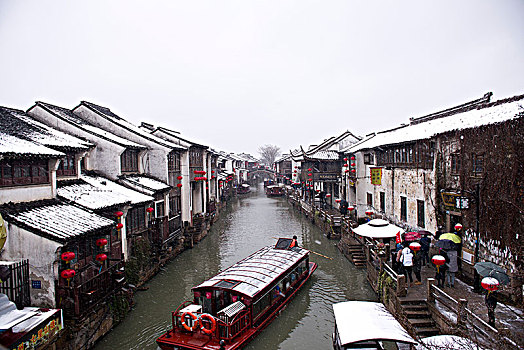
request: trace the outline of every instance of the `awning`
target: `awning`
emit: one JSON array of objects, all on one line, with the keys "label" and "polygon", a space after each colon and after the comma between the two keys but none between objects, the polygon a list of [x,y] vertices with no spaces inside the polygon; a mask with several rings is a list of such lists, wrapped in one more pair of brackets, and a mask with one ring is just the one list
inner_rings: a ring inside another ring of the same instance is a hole
[{"label": "awning", "polygon": [[358,301],[348,301],[340,303],[333,304],[335,319],[341,343],[343,345],[372,340],[389,340],[398,342],[418,344],[407,332],[386,308],[383,304],[374,302]]},{"label": "awning", "polygon": [[385,220],[381,219],[373,219],[368,222],[357,227],[352,230],[359,235],[364,237],[377,238],[391,238],[396,236],[398,232],[403,233],[404,231],[403,229],[395,225],[391,224]]}]

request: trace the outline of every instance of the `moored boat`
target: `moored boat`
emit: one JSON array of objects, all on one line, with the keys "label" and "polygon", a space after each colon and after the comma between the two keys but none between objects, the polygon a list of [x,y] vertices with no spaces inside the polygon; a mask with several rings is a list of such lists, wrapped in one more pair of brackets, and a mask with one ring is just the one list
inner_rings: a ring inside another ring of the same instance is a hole
[{"label": "moored boat", "polygon": [[265,192],[267,197],[274,197],[283,196],[284,194],[284,188],[277,185],[269,185],[271,186],[267,186]]},{"label": "moored boat", "polygon": [[360,349],[364,349],[368,350],[375,349],[379,350],[388,349],[409,348],[417,343],[386,308],[383,304],[375,302],[361,301],[348,301],[334,304],[333,308],[335,319],[335,329],[333,335],[333,350]]},{"label": "moored boat", "polygon": [[237,194],[246,194],[251,192],[251,189],[249,184],[242,184],[237,187]]},{"label": "moored boat", "polygon": [[162,350],[217,349],[233,350],[241,348],[267,326],[305,284],[317,268],[317,264],[309,261],[309,251],[299,247],[290,248],[292,239],[280,238],[275,246],[269,246],[261,249],[192,289],[194,297],[193,301],[187,301],[181,304],[176,311],[172,312],[172,328],[157,339],[157,343]]}]

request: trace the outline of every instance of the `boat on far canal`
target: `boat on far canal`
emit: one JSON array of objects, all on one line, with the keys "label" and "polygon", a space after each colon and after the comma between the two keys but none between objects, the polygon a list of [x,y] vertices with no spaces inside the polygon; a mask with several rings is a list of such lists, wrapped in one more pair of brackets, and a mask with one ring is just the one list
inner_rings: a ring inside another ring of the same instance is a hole
[{"label": "boat on far canal", "polygon": [[193,350],[197,349],[208,350],[232,350],[239,349],[252,339],[278,315],[306,283],[317,268],[317,264],[309,261],[309,251],[299,247],[290,247],[293,239],[279,238],[275,246],[268,246],[261,249],[192,289],[194,297],[193,301],[185,301],[172,314],[172,328],[156,340],[162,350]]},{"label": "boat on far canal", "polygon": [[266,187],[265,192],[267,197],[279,197],[284,195],[284,188],[277,185],[271,185]]},{"label": "boat on far canal", "polygon": [[246,194],[251,192],[251,189],[249,184],[242,184],[237,187],[237,194]]}]

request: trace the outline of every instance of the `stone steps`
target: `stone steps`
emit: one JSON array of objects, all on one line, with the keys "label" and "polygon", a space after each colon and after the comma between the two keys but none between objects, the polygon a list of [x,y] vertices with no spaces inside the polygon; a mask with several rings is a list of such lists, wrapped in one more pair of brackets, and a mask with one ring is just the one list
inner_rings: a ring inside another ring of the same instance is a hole
[{"label": "stone steps", "polygon": [[348,247],[348,251],[349,251],[351,255],[351,259],[355,266],[365,266],[366,262],[366,259],[365,254],[361,245],[355,244],[350,244]]},{"label": "stone steps", "polygon": [[431,316],[425,300],[410,300],[406,299],[401,301],[401,306],[406,317],[411,327],[418,337],[425,337],[429,336],[438,335],[440,332]]}]

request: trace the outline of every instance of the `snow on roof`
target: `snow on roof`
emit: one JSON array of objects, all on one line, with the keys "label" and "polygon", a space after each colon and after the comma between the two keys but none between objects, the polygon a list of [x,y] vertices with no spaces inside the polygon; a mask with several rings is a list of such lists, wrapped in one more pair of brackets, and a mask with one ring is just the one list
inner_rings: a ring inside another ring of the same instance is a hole
[{"label": "snow on roof", "polygon": [[339,157],[339,153],[336,151],[329,150],[325,150],[323,151],[318,151],[307,157],[309,158],[323,160],[337,160],[341,157]]},{"label": "snow on roof", "polygon": [[524,110],[524,95],[518,100],[505,103],[496,102],[489,104],[486,108],[475,109],[423,122],[411,124],[394,129],[376,133],[363,142],[348,147],[345,151],[350,153],[365,149],[370,149],[381,146],[426,139],[430,138],[439,134],[455,130],[460,130],[479,127],[485,125],[495,124],[522,117]]},{"label": "snow on roof", "polygon": [[333,304],[335,320],[341,343],[343,345],[372,340],[390,340],[400,342],[416,344],[416,342],[385,307],[383,304],[375,302],[359,301],[349,301]]},{"label": "snow on roof", "polygon": [[2,118],[0,118],[0,128],[5,132],[40,144],[49,147],[62,149],[63,148],[69,148],[81,150],[86,150],[93,146],[90,142],[82,140],[76,137],[50,127],[28,116],[24,111],[0,107]]},{"label": "snow on roof", "polygon": [[53,200],[47,201],[35,206],[29,206],[25,203],[17,205],[17,209],[12,209],[6,208],[5,216],[7,220],[40,236],[45,237],[57,242],[64,243],[72,238],[90,233],[105,230],[110,228],[114,225],[114,221],[103,217],[91,212],[72,205]]},{"label": "snow on roof", "polygon": [[148,195],[153,195],[158,192],[160,192],[171,189],[171,186],[157,179],[144,175],[127,175],[119,180],[121,183]]},{"label": "snow on roof", "polygon": [[119,145],[126,147],[142,149],[146,149],[147,147],[118,136],[111,133],[93,125],[84,120],[78,116],[68,109],[42,102],[37,102],[37,105],[41,107],[50,112],[61,119],[77,127],[94,135]]},{"label": "snow on roof", "polygon": [[137,204],[146,203],[154,201],[154,197],[147,195],[140,192],[121,185],[117,183],[103,177],[94,175],[82,175],[81,179],[92,185],[100,188],[104,188],[113,192],[118,195],[123,197],[130,201],[133,205]]},{"label": "snow on roof", "polygon": [[0,132],[0,154],[7,155],[19,155],[42,156],[50,157],[55,158],[60,158],[66,155],[63,153],[44,146],[31,141],[26,140],[10,135],[5,134],[1,129]]},{"label": "snow on roof", "polygon": [[165,140],[152,134],[145,130],[133,124],[113,113],[109,108],[100,106],[90,102],[82,101],[81,104],[96,112],[98,114],[110,120],[114,123],[125,129],[134,133],[144,138],[166,147],[174,149],[186,149],[186,148],[171,142]]},{"label": "snow on roof", "polygon": [[5,294],[0,293],[0,330],[3,331],[11,330],[11,334],[16,338],[19,339],[38,326],[49,319],[53,315],[62,312],[58,309],[48,309],[44,310],[36,307],[25,307],[19,311],[12,301],[11,302]]},{"label": "snow on roof", "polygon": [[307,255],[310,252],[301,248],[291,250],[275,249],[271,246],[263,248],[235,264],[208,280],[193,288],[194,289],[213,286],[221,281],[232,281],[236,283],[230,289],[248,296],[252,297],[276,280],[284,272]]}]

